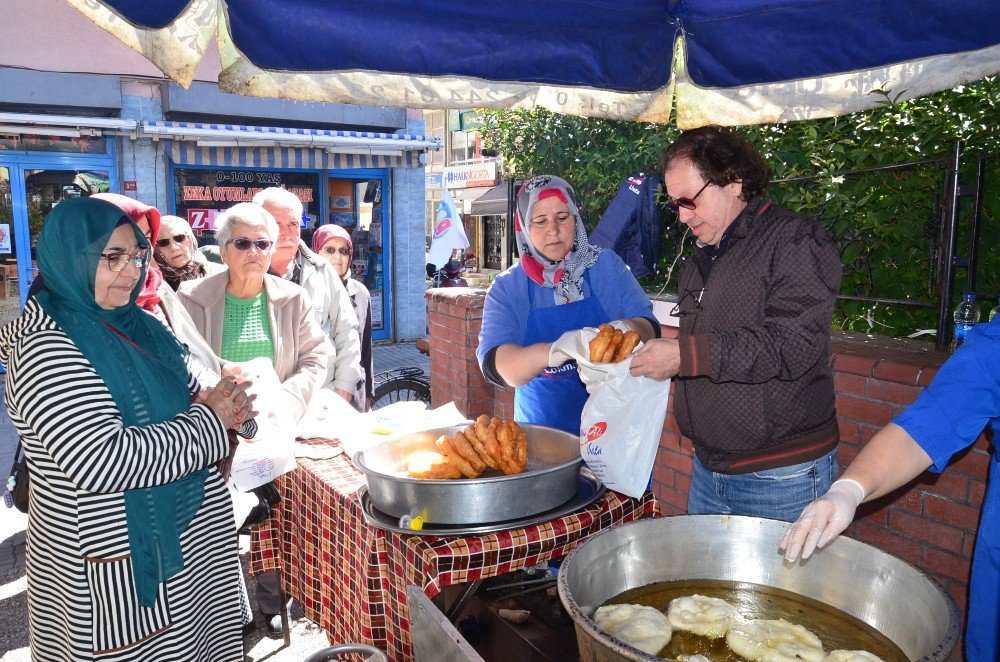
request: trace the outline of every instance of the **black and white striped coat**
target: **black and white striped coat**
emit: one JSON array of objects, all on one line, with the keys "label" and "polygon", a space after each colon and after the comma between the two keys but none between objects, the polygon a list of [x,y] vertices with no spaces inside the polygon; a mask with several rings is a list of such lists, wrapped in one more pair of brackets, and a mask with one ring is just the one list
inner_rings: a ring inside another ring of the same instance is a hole
[{"label": "black and white striped coat", "polygon": [[[126,428],[107,387],[74,344],[32,299],[28,301],[23,316],[0,329],[0,359],[7,368],[6,405],[22,438],[31,476],[30,507],[26,554],[31,655],[37,662],[86,661],[169,661],[242,662],[241,629],[248,607],[240,569],[231,500],[219,474],[213,467],[206,482],[204,502],[188,528],[180,535],[185,569],[161,585],[154,608],[139,607],[134,587],[125,518],[123,491],[167,483],[218,461],[228,453],[227,436],[219,418],[205,405],[193,404],[188,412],[161,424]],[[198,386],[191,376],[192,392]]]}]

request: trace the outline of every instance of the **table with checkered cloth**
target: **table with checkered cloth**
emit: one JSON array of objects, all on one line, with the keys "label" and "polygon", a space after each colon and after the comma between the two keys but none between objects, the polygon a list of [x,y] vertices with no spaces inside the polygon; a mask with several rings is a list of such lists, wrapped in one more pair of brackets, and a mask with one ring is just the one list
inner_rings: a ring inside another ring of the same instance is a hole
[{"label": "table with checkered cloth", "polygon": [[[659,506],[651,492],[637,500],[609,491],[591,506],[573,514],[530,527],[467,537],[439,537],[395,534],[366,525],[357,493],[366,480],[344,454],[325,460],[299,459],[299,468],[278,480],[282,497],[274,536],[261,536],[262,548],[253,563],[262,570],[262,560],[280,558],[284,591],[300,602],[306,616],[326,630],[332,643],[367,643],[386,650],[391,661],[413,659],[405,590],[407,585],[421,586],[430,599],[438,595],[443,587],[513,572],[566,555],[582,541],[608,527],[659,514]],[[282,554],[274,549],[279,531]]]}]

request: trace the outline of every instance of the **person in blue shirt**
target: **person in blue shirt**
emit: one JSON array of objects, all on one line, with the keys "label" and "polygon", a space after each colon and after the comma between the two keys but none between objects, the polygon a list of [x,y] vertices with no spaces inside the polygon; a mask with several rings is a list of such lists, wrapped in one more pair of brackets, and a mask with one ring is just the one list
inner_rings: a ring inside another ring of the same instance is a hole
[{"label": "person in blue shirt", "polygon": [[[932,382],[915,401],[872,439],[825,495],[808,506],[784,536],[781,546],[787,560],[806,559],[818,548],[824,547],[850,524],[860,503],[880,497],[904,485],[926,470],[942,472],[953,455],[973,444],[987,425],[992,429],[995,442],[1000,431],[1000,317],[987,324],[979,325],[970,332],[964,344],[945,362]],[[969,609],[965,636],[966,658],[970,660],[1000,660],[1000,528],[1000,484],[1000,464],[994,452],[990,463],[989,482],[983,503],[981,522],[974,552],[972,574],[969,584]]]},{"label": "person in blue shirt", "polygon": [[651,301],[621,259],[613,252],[590,245],[571,185],[556,176],[538,176],[524,183],[518,193],[514,227],[520,261],[495,279],[485,301],[477,357],[485,378],[498,385],[515,387],[515,421],[555,427],[579,435],[582,410],[588,394],[577,374],[576,365],[560,349],[589,338],[584,329],[615,321],[639,333],[643,342],[659,336],[660,326],[653,315]]}]

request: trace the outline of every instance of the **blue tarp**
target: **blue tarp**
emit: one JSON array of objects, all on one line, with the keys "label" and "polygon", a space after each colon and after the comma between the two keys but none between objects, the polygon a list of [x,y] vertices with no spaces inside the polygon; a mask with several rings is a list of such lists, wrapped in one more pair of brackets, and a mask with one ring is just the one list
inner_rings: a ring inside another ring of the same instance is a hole
[{"label": "blue tarp", "polygon": [[[887,84],[896,92],[923,94],[1000,71],[1000,11],[996,0],[572,0],[514,0],[459,3],[452,0],[219,0],[215,14],[184,0],[106,0],[102,3],[139,29],[172,26],[174,34],[155,37],[156,48],[131,43],[174,78],[193,75],[193,68],[158,61],[169,37],[191,51],[193,38],[181,34],[186,25],[217,21],[224,66],[223,85],[240,93],[424,107],[545,106],[562,112],[662,121],[674,97],[695,99],[706,113],[719,104],[764,119],[780,104],[787,120],[807,115],[788,97],[840,97],[825,110],[821,98],[809,99],[809,107],[827,115],[857,109],[871,89]],[[101,2],[73,2],[93,20],[114,33],[114,22],[95,9]],[[702,90],[723,92],[707,99]],[[942,59],[936,69],[927,58]]]}]

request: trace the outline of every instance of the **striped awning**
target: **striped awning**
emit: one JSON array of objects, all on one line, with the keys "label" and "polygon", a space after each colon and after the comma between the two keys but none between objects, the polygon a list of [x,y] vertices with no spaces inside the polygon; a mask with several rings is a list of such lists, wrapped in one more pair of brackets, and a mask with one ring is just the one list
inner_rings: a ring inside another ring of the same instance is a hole
[{"label": "striped awning", "polygon": [[403,134],[295,128],[161,121],[150,121],[142,123],[141,134],[162,141],[168,158],[178,165],[195,165],[257,168],[312,169],[396,168],[420,167],[423,162],[422,156],[426,150],[441,148],[439,139]]}]

